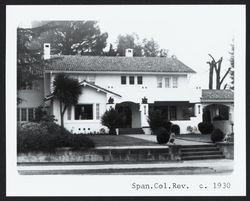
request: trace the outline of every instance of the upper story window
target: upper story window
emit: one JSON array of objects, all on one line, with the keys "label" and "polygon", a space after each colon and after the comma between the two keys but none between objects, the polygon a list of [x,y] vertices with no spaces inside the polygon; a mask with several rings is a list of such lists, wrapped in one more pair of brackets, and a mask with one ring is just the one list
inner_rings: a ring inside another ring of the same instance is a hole
[{"label": "upper story window", "polygon": [[162,88],[162,77],[157,77],[157,88]]},{"label": "upper story window", "polygon": [[124,85],[126,84],[126,76],[121,76],[121,84]]},{"label": "upper story window", "polygon": [[26,81],[26,82],[22,84],[21,90],[31,90],[40,91],[41,89],[40,85],[38,80],[34,80],[30,81]]},{"label": "upper story window", "polygon": [[143,83],[143,81],[142,76],[137,76],[137,83],[138,85],[142,85]]},{"label": "upper story window", "polygon": [[170,77],[165,77],[165,88],[170,88]]},{"label": "upper story window", "polygon": [[177,88],[178,86],[178,78],[176,76],[172,78],[172,86],[173,88]]},{"label": "upper story window", "polygon": [[134,76],[129,76],[129,83],[130,85],[134,85]]}]

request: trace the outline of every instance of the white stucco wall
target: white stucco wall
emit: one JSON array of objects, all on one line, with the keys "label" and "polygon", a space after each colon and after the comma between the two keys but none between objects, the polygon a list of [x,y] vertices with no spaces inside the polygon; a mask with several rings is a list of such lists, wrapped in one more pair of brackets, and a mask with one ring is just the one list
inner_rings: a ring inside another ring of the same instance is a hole
[{"label": "white stucco wall", "polygon": [[19,90],[18,93],[18,97],[22,99],[22,102],[18,105],[16,106],[19,108],[35,108],[39,106],[43,103],[44,95],[44,89],[43,80],[41,79],[39,79],[39,90]]},{"label": "white stucco wall", "polygon": [[[82,93],[79,98],[78,100],[78,104],[93,104],[93,120],[74,120],[75,114],[75,110],[74,106],[72,106],[71,113],[71,120],[68,120],[67,117],[68,109],[65,113],[64,118],[64,124],[65,128],[74,133],[84,133],[95,132],[99,132],[101,128],[105,128],[106,130],[108,129],[101,125],[101,120],[96,118],[96,104],[99,104],[100,118],[106,110],[106,94],[102,92],[99,92],[95,89],[94,89],[87,86],[82,88]],[[58,119],[57,123],[61,125],[59,107],[59,102],[55,99],[53,106],[53,112],[56,118],[57,119]]]}]

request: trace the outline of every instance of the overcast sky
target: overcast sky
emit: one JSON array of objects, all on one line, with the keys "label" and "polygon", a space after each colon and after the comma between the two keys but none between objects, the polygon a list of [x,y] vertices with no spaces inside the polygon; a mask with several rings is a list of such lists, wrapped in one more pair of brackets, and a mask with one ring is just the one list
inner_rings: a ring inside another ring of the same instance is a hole
[{"label": "overcast sky", "polygon": [[[170,54],[176,55],[178,59],[198,72],[195,81],[197,85],[201,85],[204,89],[208,87],[208,70],[209,66],[206,62],[210,60],[208,53],[212,54],[216,60],[223,56],[222,69],[222,74],[226,71],[229,66],[229,57],[230,45],[234,37],[237,44],[237,31],[239,28],[239,23],[242,18],[239,12],[239,7],[235,6],[211,6],[205,5],[203,6],[145,6],[141,7],[137,6],[98,6],[75,8],[71,11],[66,19],[63,10],[58,9],[56,19],[70,20],[74,19],[77,20],[81,19],[88,20],[98,20],[102,32],[109,32],[108,43],[115,43],[116,39],[119,34],[133,33],[137,33],[141,39],[145,37],[148,38],[152,37],[158,42],[161,48],[168,49]],[[55,17],[47,17],[47,19],[53,20]],[[47,14],[51,11],[47,9]]]}]

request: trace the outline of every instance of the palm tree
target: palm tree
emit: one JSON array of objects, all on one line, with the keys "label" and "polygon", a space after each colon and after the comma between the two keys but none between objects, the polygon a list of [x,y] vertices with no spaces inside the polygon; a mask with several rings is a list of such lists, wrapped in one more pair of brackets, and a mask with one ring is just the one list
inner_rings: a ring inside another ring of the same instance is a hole
[{"label": "palm tree", "polygon": [[55,78],[54,83],[53,81],[54,90],[53,94],[55,98],[57,98],[59,101],[60,111],[61,123],[61,127],[64,128],[64,122],[63,118],[66,110],[69,106],[74,105],[78,102],[78,98],[81,93],[81,87],[78,81],[78,80],[69,77],[69,76],[62,73],[63,74],[58,74]]}]

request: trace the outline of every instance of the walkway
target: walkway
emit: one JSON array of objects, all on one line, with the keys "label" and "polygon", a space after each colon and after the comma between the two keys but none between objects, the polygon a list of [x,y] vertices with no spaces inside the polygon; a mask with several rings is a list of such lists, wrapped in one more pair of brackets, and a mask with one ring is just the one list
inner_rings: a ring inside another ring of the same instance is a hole
[{"label": "walkway", "polygon": [[[175,139],[175,144],[178,145],[203,145],[212,144],[210,143],[200,142],[188,140],[180,139]],[[135,135],[131,134],[133,135],[125,135],[127,136],[135,138],[137,138],[153,142],[157,143],[156,138],[156,136],[154,135],[150,135],[140,134],[142,135],[138,134],[133,134]]]}]

